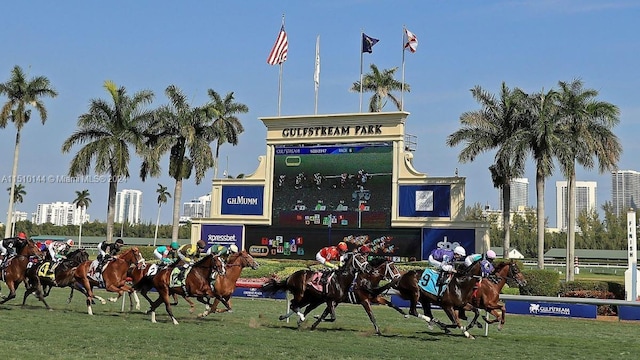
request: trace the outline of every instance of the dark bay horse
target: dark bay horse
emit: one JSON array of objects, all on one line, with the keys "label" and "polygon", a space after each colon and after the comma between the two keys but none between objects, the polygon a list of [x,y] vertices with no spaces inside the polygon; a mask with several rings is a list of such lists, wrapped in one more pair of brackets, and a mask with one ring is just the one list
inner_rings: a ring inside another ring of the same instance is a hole
[{"label": "dark bay horse", "polygon": [[[511,261],[498,264],[492,276],[482,279],[478,288],[473,294],[470,304],[479,309],[483,309],[493,315],[494,320],[488,320],[486,316],[481,316],[488,325],[499,321],[498,330],[502,329],[505,323],[506,311],[504,303],[500,302],[500,294],[508,279],[515,281],[519,287],[526,285],[526,281],[516,262],[512,258]],[[473,327],[474,322],[470,322],[469,327]]]},{"label": "dark bay horse", "polygon": [[[148,297],[148,293],[153,287],[153,278],[157,273],[157,272],[170,266],[174,267],[183,265],[185,263],[181,260],[174,264],[158,263],[148,263],[144,261],[129,269],[128,275],[131,279],[132,287],[138,292],[151,304],[155,301]],[[188,312],[193,313],[195,309],[195,304],[188,297],[184,296],[183,297],[190,307]],[[172,294],[174,301],[171,305],[174,306],[178,304],[177,294]]]},{"label": "dark bay horse", "polygon": [[137,247],[131,247],[107,262],[101,272],[102,281],[94,274],[90,274],[91,265],[93,261],[85,261],[78,266],[73,273],[74,279],[74,286],[71,291],[73,292],[74,288],[82,292],[82,287],[86,291],[88,314],[93,315],[91,306],[94,298],[99,298],[101,302],[106,303],[103,299],[93,294],[93,287],[101,287],[110,292],[115,292],[119,295],[108,300],[115,303],[126,291],[129,295],[132,310],[133,302],[132,296],[135,299],[136,309],[140,309],[139,299],[133,288],[127,284],[127,273],[130,266],[145,262]]},{"label": "dark bay horse", "polygon": [[26,280],[26,271],[29,264],[35,264],[41,262],[43,258],[43,254],[35,243],[28,238],[21,247],[16,250],[17,255],[11,257],[6,260],[6,266],[2,269],[1,274],[2,278],[5,282],[10,292],[8,296],[4,297],[0,304],[2,304],[16,297],[16,289],[22,282]]},{"label": "dark bay horse", "polygon": [[224,274],[225,270],[224,265],[218,255],[208,255],[203,258],[192,265],[184,280],[183,284],[176,283],[171,274],[178,270],[173,266],[162,269],[152,278],[152,283],[158,292],[159,296],[157,300],[150,303],[151,322],[156,323],[156,317],[155,310],[164,302],[166,310],[173,323],[177,325],[178,322],[172,312],[170,300],[170,295],[174,293],[183,296],[194,297],[199,301],[207,305],[209,304],[211,298],[218,298],[227,308],[226,300],[215,294],[212,288],[211,283],[217,274]]},{"label": "dark bay horse", "polygon": [[[475,287],[480,278],[481,270],[481,266],[480,261],[477,261],[467,268],[459,269],[454,275],[451,280],[445,288],[443,295],[440,297],[424,290],[420,285],[429,281],[429,279],[423,278],[423,270],[410,270],[404,274],[393,288],[397,290],[401,298],[410,301],[410,307],[409,314],[425,320],[430,324],[434,322],[447,332],[449,327],[456,327],[460,329],[467,338],[473,338],[465,326],[461,324],[455,309],[462,308],[469,310],[473,310],[477,319],[478,315],[478,310],[469,305]],[[431,305],[432,303],[440,306],[447,315],[452,323],[451,325],[447,325],[434,318],[431,312]],[[418,301],[424,310],[424,315],[419,315],[416,309]]]},{"label": "dark bay horse", "polygon": [[[235,290],[237,281],[241,274],[242,270],[246,267],[250,267],[255,270],[260,266],[251,255],[245,250],[232,254],[228,257],[224,274],[217,277],[214,284],[214,292],[217,296],[211,306],[207,304],[204,312],[199,316],[203,317],[207,316],[209,313],[214,312],[232,311],[230,302],[230,298]],[[218,299],[221,298],[225,300],[225,309],[216,310],[219,303],[222,302]]]},{"label": "dark bay horse", "polygon": [[325,287],[315,285],[314,280],[319,277],[322,272],[311,270],[298,270],[287,278],[283,280],[272,279],[262,286],[262,291],[267,294],[273,294],[281,290],[290,291],[293,297],[290,303],[290,311],[286,314],[279,317],[280,321],[286,319],[294,314],[298,315],[298,328],[305,320],[307,316],[300,311],[304,306],[312,306],[312,309],[323,303],[327,303],[327,307],[316,323],[314,325],[320,322],[330,313],[335,320],[335,308],[339,302],[344,302],[347,296],[349,288],[353,282],[357,273],[361,271],[369,272],[373,271],[368,262],[365,255],[358,253],[347,253],[345,256],[345,264],[337,270],[332,270],[329,276]]},{"label": "dark bay horse", "polygon": [[[68,254],[65,259],[61,260],[55,267],[53,262],[49,261],[43,262],[29,267],[26,274],[28,281],[26,282],[27,286],[23,299],[22,305],[25,305],[27,297],[34,292],[38,299],[44,303],[47,309],[52,309],[44,299],[49,293],[52,287],[69,287],[73,286],[75,281],[74,272],[77,266],[84,262],[88,261],[89,256],[85,249],[81,248],[73,251]],[[54,268],[50,276],[48,272],[52,268]],[[70,296],[67,302],[70,302],[71,298]]]}]

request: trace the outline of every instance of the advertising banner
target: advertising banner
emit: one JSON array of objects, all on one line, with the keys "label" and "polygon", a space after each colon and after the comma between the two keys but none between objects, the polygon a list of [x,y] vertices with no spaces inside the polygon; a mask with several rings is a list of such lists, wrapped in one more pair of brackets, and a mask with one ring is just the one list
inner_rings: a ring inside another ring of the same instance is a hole
[{"label": "advertising banner", "polygon": [[583,304],[553,303],[512,300],[506,300],[505,303],[508,313],[528,315],[566,317],[589,318],[595,319],[597,316],[597,305]]},{"label": "advertising banner", "polygon": [[399,187],[399,215],[403,217],[451,217],[450,185],[404,185]]},{"label": "advertising banner", "polygon": [[264,186],[222,186],[222,195],[221,214],[226,215],[263,215],[263,206]]},{"label": "advertising banner", "polygon": [[207,243],[206,248],[207,250],[213,244],[226,246],[227,248],[234,243],[239,249],[243,249],[243,235],[244,225],[209,225],[203,224],[201,230],[201,239]]},{"label": "advertising banner", "polygon": [[427,260],[431,252],[431,251],[437,248],[441,248],[453,250],[458,245],[464,247],[468,255],[475,252],[475,229],[462,229],[440,228],[422,228],[422,241],[423,245],[422,252],[422,259]]}]

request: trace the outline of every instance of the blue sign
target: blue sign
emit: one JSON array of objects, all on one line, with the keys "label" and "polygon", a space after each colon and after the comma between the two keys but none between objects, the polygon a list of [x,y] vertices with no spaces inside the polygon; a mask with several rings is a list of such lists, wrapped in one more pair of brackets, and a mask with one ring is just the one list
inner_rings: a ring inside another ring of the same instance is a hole
[{"label": "blue sign", "polygon": [[619,320],[640,320],[640,307],[636,306],[630,306],[618,305],[618,312]]},{"label": "blue sign", "polygon": [[240,287],[236,287],[232,295],[236,297],[259,298],[285,299],[287,294],[283,291],[279,291],[272,295],[268,296],[262,292],[263,291],[259,288]]},{"label": "blue sign", "polygon": [[526,301],[516,300],[506,300],[505,304],[508,313],[528,315],[566,317],[591,318],[595,319],[597,316],[597,306],[588,304],[549,303],[543,302]]},{"label": "blue sign", "polygon": [[453,250],[457,246],[462,246],[466,251],[467,255],[475,252],[475,229],[462,229],[440,228],[422,228],[422,259],[428,259],[431,251],[437,248],[441,248]]},{"label": "blue sign", "polygon": [[451,217],[450,185],[405,185],[399,187],[399,215],[403,217]]},{"label": "blue sign", "polygon": [[223,186],[222,191],[221,215],[263,215],[263,210],[264,186]]},{"label": "blue sign", "polygon": [[201,232],[201,239],[207,243],[207,249],[213,244],[226,246],[227,248],[234,243],[239,249],[243,249],[243,233],[244,225],[202,225]]}]

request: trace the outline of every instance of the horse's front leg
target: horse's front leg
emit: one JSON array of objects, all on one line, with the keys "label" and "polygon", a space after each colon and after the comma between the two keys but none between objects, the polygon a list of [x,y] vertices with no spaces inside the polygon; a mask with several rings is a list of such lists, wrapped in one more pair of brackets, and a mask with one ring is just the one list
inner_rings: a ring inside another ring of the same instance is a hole
[{"label": "horse's front leg", "polygon": [[135,308],[136,310],[140,310],[140,301],[136,291],[132,289],[132,291],[127,294],[129,294],[130,306],[130,312],[132,312],[134,307],[134,299],[135,301]]},{"label": "horse's front leg", "polygon": [[451,306],[443,306],[443,309],[451,321],[456,326],[462,331],[466,338],[470,339],[474,339],[474,338],[468,331],[466,327],[461,324],[459,319],[453,307]]},{"label": "horse's front leg", "polygon": [[374,327],[374,329],[377,335],[381,335],[381,333],[376,321],[376,319],[372,311],[370,303],[368,299],[362,299],[364,300],[360,301],[361,304],[368,316]]},{"label": "horse's front leg", "polygon": [[319,323],[323,321],[329,313],[334,314],[335,317],[335,315],[333,307],[333,302],[327,302],[327,305],[325,309],[321,315],[316,320],[312,325],[310,329],[313,330],[317,327]]}]

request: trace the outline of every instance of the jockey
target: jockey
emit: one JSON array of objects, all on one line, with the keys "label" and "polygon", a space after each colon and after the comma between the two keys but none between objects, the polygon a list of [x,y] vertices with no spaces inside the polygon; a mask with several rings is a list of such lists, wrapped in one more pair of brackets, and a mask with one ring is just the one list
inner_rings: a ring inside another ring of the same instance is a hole
[{"label": "jockey", "polygon": [[239,250],[237,246],[238,245],[232,244],[227,248],[226,246],[222,245],[217,245],[215,244],[210,247],[209,248],[206,253],[207,255],[212,254],[217,255],[223,259],[226,262],[229,256],[240,251]]},{"label": "jockey", "polygon": [[58,262],[66,258],[66,254],[67,255],[70,249],[74,244],[74,242],[71,238],[63,242],[61,241],[55,241],[48,243],[44,243],[46,244],[46,248],[50,257],[53,262]]},{"label": "jockey", "polygon": [[194,244],[185,244],[179,247],[176,252],[179,259],[183,261],[184,263],[182,271],[179,273],[178,278],[180,281],[184,280],[186,274],[186,270],[196,262],[194,260],[200,257],[204,248],[205,248],[206,244],[203,240],[199,240]]},{"label": "jockey", "polygon": [[341,242],[336,246],[330,246],[322,248],[316,255],[316,260],[325,266],[331,269],[336,269],[338,266],[329,262],[332,260],[337,260],[340,264],[342,263],[344,254],[347,252],[348,248],[347,244],[345,242]]},{"label": "jockey", "polygon": [[173,261],[169,258],[170,255],[174,255],[176,250],[178,249],[178,243],[176,242],[168,246],[163,245],[158,247],[154,250],[154,256],[158,259],[161,264],[169,264]]},{"label": "jockey", "polygon": [[482,271],[482,275],[483,277],[487,277],[492,274],[495,270],[493,263],[496,258],[496,253],[492,250],[488,250],[485,255],[485,257],[481,262]]},{"label": "jockey", "polygon": [[0,259],[0,263],[4,263],[5,259],[8,258],[17,253],[17,249],[22,247],[25,241],[26,243],[27,237],[24,232],[20,232],[16,237],[10,238],[6,238],[0,241]]},{"label": "jockey", "polygon": [[428,259],[429,263],[439,269],[440,271],[437,284],[438,286],[438,293],[439,295],[449,276],[444,276],[444,273],[454,273],[455,270],[452,264],[456,261],[460,260],[466,256],[466,250],[461,246],[456,246],[452,252],[452,250],[437,248],[432,251]]},{"label": "jockey", "polygon": [[108,260],[119,252],[124,243],[122,239],[118,239],[112,244],[105,241],[99,243],[97,247],[99,254],[97,258],[100,264],[99,268],[101,268],[104,262]]}]

